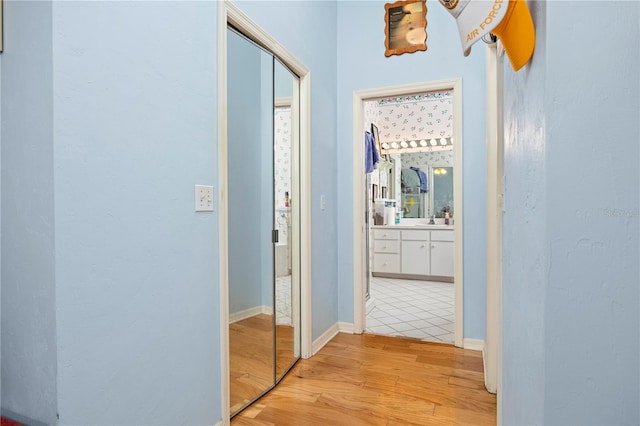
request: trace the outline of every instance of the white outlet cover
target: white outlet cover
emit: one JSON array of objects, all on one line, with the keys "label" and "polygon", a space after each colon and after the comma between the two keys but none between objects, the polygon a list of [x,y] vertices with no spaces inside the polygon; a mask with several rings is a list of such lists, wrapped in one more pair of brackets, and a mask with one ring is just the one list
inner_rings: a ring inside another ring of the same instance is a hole
[{"label": "white outlet cover", "polygon": [[209,211],[213,211],[213,186],[205,185],[199,185],[195,184],[195,211],[198,212]]}]

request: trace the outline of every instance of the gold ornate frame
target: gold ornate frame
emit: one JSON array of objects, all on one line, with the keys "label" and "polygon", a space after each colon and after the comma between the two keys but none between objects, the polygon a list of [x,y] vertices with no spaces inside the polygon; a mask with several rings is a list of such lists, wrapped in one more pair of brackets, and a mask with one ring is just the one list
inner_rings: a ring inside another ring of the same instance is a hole
[{"label": "gold ornate frame", "polygon": [[426,0],[403,0],[392,3],[385,4],[385,56],[398,55],[405,53],[413,53],[417,51],[426,51],[427,47],[426,43],[427,35],[426,31],[427,23],[426,15],[427,11]]}]

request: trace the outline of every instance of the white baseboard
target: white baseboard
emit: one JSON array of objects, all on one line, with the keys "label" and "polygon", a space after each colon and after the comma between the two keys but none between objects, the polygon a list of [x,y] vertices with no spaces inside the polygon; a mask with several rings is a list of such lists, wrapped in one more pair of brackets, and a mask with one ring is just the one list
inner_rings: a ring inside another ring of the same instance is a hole
[{"label": "white baseboard", "polygon": [[350,334],[354,334],[354,329],[355,331],[354,325],[353,323],[339,322],[337,323],[339,331],[340,332],[348,333]]},{"label": "white baseboard", "polygon": [[484,349],[484,340],[478,339],[469,339],[465,338],[464,340],[463,338],[463,348],[468,350],[483,351]]},{"label": "white baseboard", "polygon": [[273,308],[269,306],[265,305],[257,306],[246,310],[233,313],[229,314],[229,323],[231,324],[254,316],[260,314],[273,315]]},{"label": "white baseboard", "polygon": [[339,333],[342,332],[352,334],[354,333],[354,327],[353,323],[339,322],[333,325],[324,333],[317,339],[313,341],[312,346],[312,356],[316,354],[332,339]]},{"label": "white baseboard", "polygon": [[340,332],[339,327],[337,323],[332,326],[326,331],[318,338],[312,342],[312,356],[316,354],[334,337]]}]

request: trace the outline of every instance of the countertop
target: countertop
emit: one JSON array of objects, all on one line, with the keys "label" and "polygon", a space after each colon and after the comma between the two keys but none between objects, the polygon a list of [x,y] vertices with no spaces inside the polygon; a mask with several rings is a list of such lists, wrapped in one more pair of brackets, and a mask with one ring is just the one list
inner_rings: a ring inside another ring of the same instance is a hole
[{"label": "countertop", "polygon": [[377,229],[397,229],[399,230],[406,229],[404,230],[411,229],[440,230],[454,230],[454,225],[439,225],[417,224],[395,224],[391,225],[374,225],[370,228]]}]

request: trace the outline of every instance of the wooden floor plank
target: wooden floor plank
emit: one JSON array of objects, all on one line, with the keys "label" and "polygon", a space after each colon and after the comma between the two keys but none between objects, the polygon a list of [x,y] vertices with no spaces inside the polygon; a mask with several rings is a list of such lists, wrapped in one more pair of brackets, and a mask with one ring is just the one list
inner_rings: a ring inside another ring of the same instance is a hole
[{"label": "wooden floor plank", "polygon": [[376,426],[441,425],[496,425],[496,397],[484,390],[484,383],[481,352],[463,350],[446,344],[433,344],[411,339],[370,335],[353,335],[340,333],[315,356],[298,362],[277,387],[232,420],[232,425],[325,426],[347,426],[372,425]]}]

